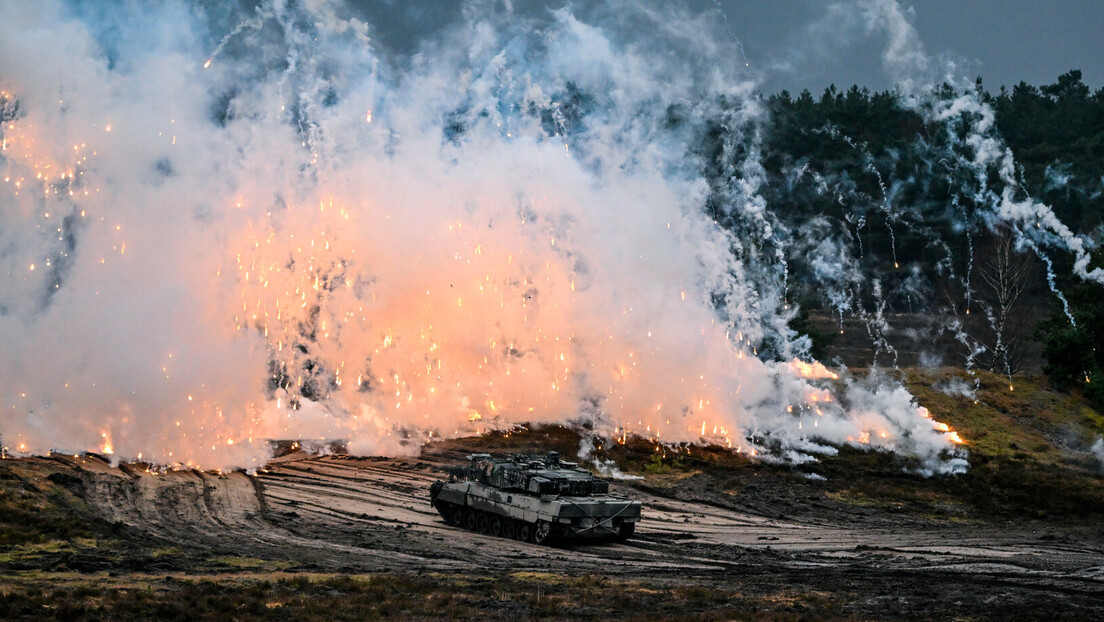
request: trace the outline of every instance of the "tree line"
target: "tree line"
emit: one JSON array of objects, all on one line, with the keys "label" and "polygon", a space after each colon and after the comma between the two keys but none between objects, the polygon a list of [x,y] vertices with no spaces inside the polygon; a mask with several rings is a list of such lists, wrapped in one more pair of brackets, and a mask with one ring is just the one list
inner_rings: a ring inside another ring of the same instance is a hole
[{"label": "tree line", "polygon": [[[960,314],[962,301],[973,295],[991,320],[978,339],[986,344],[989,366],[996,371],[1014,343],[1032,339],[1042,343],[1043,369],[1060,388],[1080,388],[1100,409],[1104,401],[1104,287],[1072,277],[1071,258],[1060,252],[1051,252],[1057,287],[1069,308],[1052,291],[1038,258],[1009,253],[1010,229],[975,215],[988,211],[984,190],[999,192],[1003,181],[996,171],[973,169],[968,122],[935,122],[901,100],[895,91],[872,92],[856,85],[844,91],[832,85],[817,97],[806,90],[795,96],[785,90],[765,98],[771,116],[761,150],[766,179],[760,190],[781,220],[794,228],[828,214],[837,234],[849,242],[849,252],[862,260],[864,273],[885,283],[884,297],[892,308],[927,313]],[[996,133],[1014,155],[1017,192],[1047,204],[1072,231],[1104,243],[1104,88],[1093,91],[1083,83],[1081,72],[1074,69],[1043,86],[1021,83],[990,94],[978,77],[972,95],[994,112]],[[816,309],[824,304],[814,289],[821,287],[816,278],[802,279],[800,260],[794,266],[795,295],[806,308]],[[1013,319],[1024,316],[1014,306],[1043,308],[1042,320],[1031,326],[1013,326]],[[948,101],[961,93],[945,84],[932,97]],[[1104,252],[1096,248],[1091,267],[1104,266]],[[919,279],[899,266],[913,266],[931,278]]]}]

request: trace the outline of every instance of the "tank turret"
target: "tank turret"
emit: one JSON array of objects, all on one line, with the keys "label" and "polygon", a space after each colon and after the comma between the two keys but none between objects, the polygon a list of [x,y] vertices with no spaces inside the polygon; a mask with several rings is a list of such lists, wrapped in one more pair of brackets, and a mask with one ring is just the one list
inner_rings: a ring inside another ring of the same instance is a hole
[{"label": "tank turret", "polygon": [[512,455],[502,458],[495,458],[488,454],[474,454],[469,457],[469,462],[462,477],[480,482],[498,489],[523,491],[539,495],[556,495],[585,496],[608,493],[610,484],[579,467],[577,463],[560,461],[557,452],[550,452],[545,455]]}]

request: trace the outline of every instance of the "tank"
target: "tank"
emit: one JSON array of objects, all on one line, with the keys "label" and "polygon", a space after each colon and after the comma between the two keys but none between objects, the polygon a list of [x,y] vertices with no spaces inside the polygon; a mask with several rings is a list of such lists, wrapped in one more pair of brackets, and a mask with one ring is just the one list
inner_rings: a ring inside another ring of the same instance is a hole
[{"label": "tank", "polygon": [[542,544],[552,540],[602,539],[623,541],[631,537],[641,516],[641,502],[628,498],[609,494],[609,483],[571,462],[561,461],[556,451],[542,455],[520,455],[494,456],[485,453],[471,454],[466,466],[446,468],[450,475],[449,481],[435,481],[430,488],[431,503],[448,524],[486,534]]}]

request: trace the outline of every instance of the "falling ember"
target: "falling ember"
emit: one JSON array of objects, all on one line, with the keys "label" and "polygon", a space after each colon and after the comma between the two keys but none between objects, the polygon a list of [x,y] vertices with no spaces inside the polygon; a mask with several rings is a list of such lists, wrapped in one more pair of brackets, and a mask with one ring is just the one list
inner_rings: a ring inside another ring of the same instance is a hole
[{"label": "falling ember", "polygon": [[209,58],[203,65],[203,68],[206,69],[210,67],[213,61],[213,58]]}]

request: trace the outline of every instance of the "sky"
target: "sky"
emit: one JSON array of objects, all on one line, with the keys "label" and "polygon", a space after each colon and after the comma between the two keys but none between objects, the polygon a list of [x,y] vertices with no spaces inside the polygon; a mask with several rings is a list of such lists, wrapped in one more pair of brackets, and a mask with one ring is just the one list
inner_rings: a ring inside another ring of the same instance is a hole
[{"label": "sky", "polygon": [[[1104,3],[1100,0],[920,0],[903,3],[928,55],[953,67],[955,81],[983,77],[984,84],[995,93],[1002,84],[1010,88],[1022,80],[1035,85],[1048,84],[1070,69],[1081,69],[1084,81],[1094,90],[1104,86]],[[805,87],[817,94],[830,84],[843,88],[855,83],[876,90],[891,88],[895,80],[883,70],[881,59],[886,43],[884,32],[868,32],[855,16],[862,2],[826,2],[822,0],[684,0],[690,12],[721,8],[728,21],[728,31],[738,40],[746,55],[741,61],[757,74],[765,92],[788,89],[796,93]],[[461,2],[414,2],[395,0],[354,0],[375,22],[389,25],[373,34],[387,48],[408,53],[427,32],[432,33],[461,14]],[[566,4],[560,1],[512,0],[518,13],[534,13]],[[594,3],[578,0],[572,5],[581,9]]]},{"label": "sky", "polygon": [[[1036,85],[1054,83],[1057,76],[1071,69],[1081,69],[1084,81],[1094,90],[1104,86],[1104,3],[1099,0],[923,0],[900,3],[904,7],[911,7],[912,21],[928,54],[954,63],[961,76],[980,77],[991,92],[1023,81]],[[827,17],[832,3],[815,0],[718,0],[753,66],[760,66],[766,74],[764,83],[767,90],[808,88],[816,93],[831,83],[844,87],[856,83],[874,89],[888,88],[892,83],[882,70],[879,56],[886,42],[877,35],[865,36],[856,29],[832,28],[830,33],[818,35],[818,24],[831,23]],[[845,37],[853,40],[847,44],[840,40]]]}]

